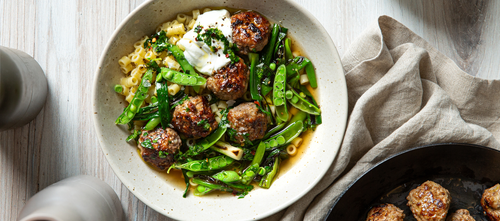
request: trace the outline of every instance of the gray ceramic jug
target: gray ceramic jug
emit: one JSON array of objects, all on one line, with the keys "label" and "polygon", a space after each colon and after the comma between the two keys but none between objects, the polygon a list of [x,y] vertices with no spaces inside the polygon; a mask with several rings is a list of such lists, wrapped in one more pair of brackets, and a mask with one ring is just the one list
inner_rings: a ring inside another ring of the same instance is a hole
[{"label": "gray ceramic jug", "polygon": [[41,67],[32,57],[25,53],[18,50],[0,46],[0,131],[6,130],[22,126],[28,123],[36,117],[45,104],[48,89],[47,80]]}]

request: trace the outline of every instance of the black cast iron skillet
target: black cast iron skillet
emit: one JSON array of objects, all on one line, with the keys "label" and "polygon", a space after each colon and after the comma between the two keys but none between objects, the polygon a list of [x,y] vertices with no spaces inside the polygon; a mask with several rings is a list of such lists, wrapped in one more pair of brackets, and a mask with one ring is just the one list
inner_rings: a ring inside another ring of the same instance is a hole
[{"label": "black cast iron skillet", "polygon": [[327,220],[352,221],[364,221],[371,207],[383,203],[391,203],[404,210],[406,216],[405,220],[416,220],[408,207],[406,197],[410,191],[427,180],[431,180],[448,189],[452,198],[449,213],[453,212],[459,209],[468,209],[472,216],[478,221],[486,221],[480,202],[481,197],[484,190],[500,182],[500,151],[486,147],[468,144],[435,144],[411,149],[390,157],[373,167],[354,182],[337,200],[330,211]]}]

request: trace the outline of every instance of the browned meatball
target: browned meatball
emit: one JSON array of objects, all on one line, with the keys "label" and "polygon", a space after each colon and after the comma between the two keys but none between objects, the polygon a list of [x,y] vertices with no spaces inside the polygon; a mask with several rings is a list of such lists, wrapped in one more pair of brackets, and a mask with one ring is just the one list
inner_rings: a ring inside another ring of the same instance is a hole
[{"label": "browned meatball", "polygon": [[402,221],[405,216],[405,215],[401,209],[397,207],[392,204],[383,204],[378,206],[374,207],[369,211],[368,216],[366,221]]},{"label": "browned meatball", "polygon": [[227,117],[228,120],[232,129],[236,130],[236,134],[234,137],[238,143],[244,143],[247,138],[250,141],[260,139],[264,136],[267,129],[268,120],[266,115],[260,111],[257,107],[255,103],[251,102],[246,102],[248,103],[243,103],[230,110]]},{"label": "browned meatball", "polygon": [[418,187],[410,191],[409,195],[407,197],[408,202],[407,204],[410,208],[415,218],[419,221],[444,221],[448,212],[451,200],[451,197],[448,190],[447,190],[440,185],[432,181],[426,181]]},{"label": "browned meatball", "polygon": [[220,69],[212,76],[207,79],[207,88],[213,92],[217,97],[223,100],[234,100],[238,98],[242,97],[247,90],[249,78],[249,71],[247,67],[240,57],[239,62],[234,64],[230,64]]},{"label": "browned meatball", "polygon": [[160,128],[150,131],[142,131],[142,132],[138,141],[138,147],[140,148],[142,157],[144,160],[160,170],[164,170],[169,168],[175,161],[174,156],[178,151],[182,143],[182,142],[177,132],[170,128],[165,129]]},{"label": "browned meatball", "polygon": [[496,185],[490,188],[485,190],[482,196],[481,200],[481,204],[483,208],[485,214],[488,218],[491,221],[499,221],[500,219],[500,184],[496,184]]},{"label": "browned meatball", "polygon": [[175,107],[172,120],[172,124],[175,129],[187,137],[195,139],[205,137],[218,127],[218,124],[208,102],[206,98],[202,96],[191,97],[179,105]]},{"label": "browned meatball", "polygon": [[252,11],[243,12],[236,14],[231,17],[231,23],[233,38],[233,42],[236,43],[240,51],[239,52],[243,54],[247,54],[250,52],[254,52],[261,51],[268,42],[268,39],[271,31],[270,28],[270,24],[268,20],[262,16]]},{"label": "browned meatball", "polygon": [[465,209],[459,209],[454,213],[450,214],[447,218],[446,221],[475,221],[475,219],[471,216],[470,215],[469,211]]}]

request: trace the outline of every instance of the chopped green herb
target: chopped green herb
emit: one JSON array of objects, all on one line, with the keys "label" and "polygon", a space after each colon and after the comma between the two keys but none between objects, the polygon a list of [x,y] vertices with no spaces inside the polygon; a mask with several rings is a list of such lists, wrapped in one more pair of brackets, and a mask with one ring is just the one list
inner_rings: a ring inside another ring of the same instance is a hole
[{"label": "chopped green herb", "polygon": [[164,151],[159,151],[158,153],[160,158],[162,158],[162,159],[167,157],[169,154],[168,152]]},{"label": "chopped green herb", "polygon": [[188,107],[186,107],[185,110],[186,112],[190,112],[190,108]]},{"label": "chopped green herb", "polygon": [[200,121],[197,123],[197,126],[202,126],[205,131],[208,131],[210,129],[210,125],[206,119],[204,119]]},{"label": "chopped green herb", "polygon": [[150,140],[149,139],[145,139],[147,140],[144,140],[141,144],[142,147],[150,149],[154,149],[152,145]]},{"label": "chopped green herb", "polygon": [[[224,45],[224,49],[223,53],[227,56],[226,57],[230,59],[232,64],[233,64],[239,61],[239,57],[235,55],[234,51],[238,51],[236,44],[231,44],[223,34],[222,31],[216,28],[208,28],[210,29],[206,29],[204,33],[200,34],[201,30],[198,34],[196,38],[197,41],[202,41],[209,46],[212,52],[217,52],[218,50],[217,46],[212,46],[213,39],[221,41]],[[196,28],[200,27],[202,26],[196,26],[198,27]]]}]

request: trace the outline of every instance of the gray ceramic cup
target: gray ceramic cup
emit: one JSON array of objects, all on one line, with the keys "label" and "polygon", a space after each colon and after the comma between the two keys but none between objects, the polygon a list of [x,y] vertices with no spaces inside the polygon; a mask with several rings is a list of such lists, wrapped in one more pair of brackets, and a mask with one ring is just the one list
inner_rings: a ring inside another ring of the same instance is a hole
[{"label": "gray ceramic cup", "polygon": [[41,220],[54,221],[120,221],[125,219],[123,209],[120,200],[112,188],[102,180],[91,176],[81,175],[69,178],[51,185],[33,196],[26,204],[21,211],[18,217],[18,221],[39,221]]},{"label": "gray ceramic cup", "polygon": [[11,129],[25,125],[34,119],[42,109],[46,101],[47,93],[48,89],[47,80],[41,67],[32,57],[25,53],[18,50],[0,46],[0,131]]}]

